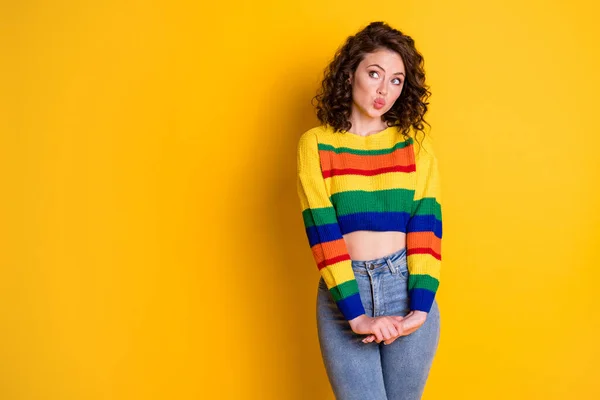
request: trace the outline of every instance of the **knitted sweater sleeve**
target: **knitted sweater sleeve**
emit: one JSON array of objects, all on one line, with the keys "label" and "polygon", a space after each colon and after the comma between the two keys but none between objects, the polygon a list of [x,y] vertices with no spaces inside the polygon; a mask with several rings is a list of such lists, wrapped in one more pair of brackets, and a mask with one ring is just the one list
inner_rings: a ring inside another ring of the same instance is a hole
[{"label": "knitted sweater sleeve", "polygon": [[305,230],[314,259],[320,273],[339,309],[347,321],[365,313],[345,241],[342,235],[338,222],[336,212],[328,195],[322,172],[318,147],[318,142],[315,133],[309,130],[300,137],[297,149],[297,190],[300,201]]},{"label": "knitted sweater sleeve", "polygon": [[422,141],[422,146],[415,143],[416,184],[412,210],[407,226],[407,261],[409,272],[408,286],[411,310],[430,311],[437,290],[439,286],[441,259],[442,218],[442,206],[440,179],[437,160],[434,151],[432,139],[427,135]]}]

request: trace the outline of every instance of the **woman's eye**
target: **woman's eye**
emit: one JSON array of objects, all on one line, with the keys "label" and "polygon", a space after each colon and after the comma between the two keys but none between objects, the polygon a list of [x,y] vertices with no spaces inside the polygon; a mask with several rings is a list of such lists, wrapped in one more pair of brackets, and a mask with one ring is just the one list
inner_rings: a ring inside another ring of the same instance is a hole
[{"label": "woman's eye", "polygon": [[400,79],[396,78],[392,81],[396,83],[393,84],[400,85],[402,82]]},{"label": "woman's eye", "polygon": [[[377,77],[379,76],[377,72],[375,71],[370,71],[369,74],[371,77]],[[373,76],[374,73],[376,76]]]}]

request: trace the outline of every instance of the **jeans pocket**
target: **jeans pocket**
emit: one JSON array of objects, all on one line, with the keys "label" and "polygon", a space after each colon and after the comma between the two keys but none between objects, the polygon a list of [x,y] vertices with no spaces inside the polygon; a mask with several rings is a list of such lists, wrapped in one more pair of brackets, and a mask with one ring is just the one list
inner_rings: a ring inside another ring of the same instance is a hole
[{"label": "jeans pocket", "polygon": [[407,280],[409,276],[409,272],[408,269],[406,265],[401,266],[397,267],[398,269],[398,276],[403,279]]}]

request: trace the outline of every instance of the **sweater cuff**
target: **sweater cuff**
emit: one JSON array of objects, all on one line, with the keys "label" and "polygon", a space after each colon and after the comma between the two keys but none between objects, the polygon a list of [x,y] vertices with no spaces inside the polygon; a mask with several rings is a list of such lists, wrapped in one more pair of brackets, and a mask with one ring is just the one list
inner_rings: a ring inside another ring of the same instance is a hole
[{"label": "sweater cuff", "polygon": [[416,288],[409,291],[410,305],[410,310],[416,310],[423,311],[428,313],[430,310],[434,301],[435,293],[429,290],[420,288]]},{"label": "sweater cuff", "polygon": [[338,300],[336,303],[341,312],[346,320],[350,320],[355,318],[363,314],[365,314],[365,310],[358,292],[343,299]]}]

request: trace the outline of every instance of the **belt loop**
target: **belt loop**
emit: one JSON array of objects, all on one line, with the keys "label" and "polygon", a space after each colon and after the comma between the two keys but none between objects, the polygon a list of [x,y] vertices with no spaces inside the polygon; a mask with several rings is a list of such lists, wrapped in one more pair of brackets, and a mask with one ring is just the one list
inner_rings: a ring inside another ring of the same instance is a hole
[{"label": "belt loop", "polygon": [[397,270],[393,264],[388,257],[387,259],[386,257],[386,262],[388,266],[389,267],[392,274],[396,274]]}]

